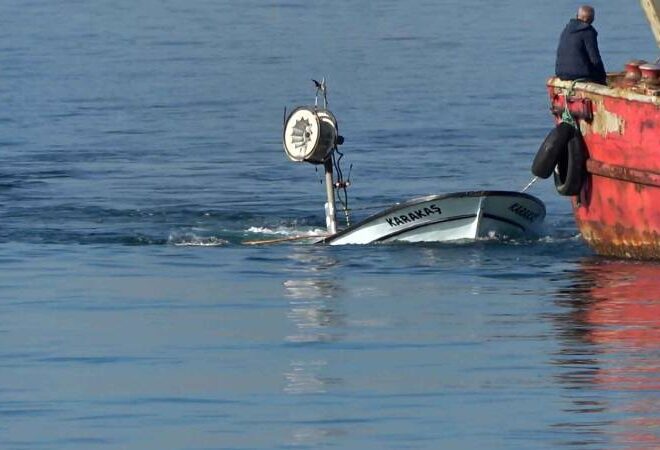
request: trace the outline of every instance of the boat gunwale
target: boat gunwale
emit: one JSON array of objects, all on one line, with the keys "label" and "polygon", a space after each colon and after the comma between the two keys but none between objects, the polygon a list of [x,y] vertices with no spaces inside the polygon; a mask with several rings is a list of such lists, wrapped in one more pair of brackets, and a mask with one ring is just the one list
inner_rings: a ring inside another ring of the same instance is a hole
[{"label": "boat gunwale", "polygon": [[[660,108],[660,88],[655,95],[653,94],[644,94],[628,90],[624,87],[612,87],[608,85],[602,85],[594,82],[582,81],[562,80],[555,76],[547,79],[546,86],[553,88],[563,89],[567,91],[571,90],[574,92],[582,92],[606,97],[651,104]],[[619,76],[619,73],[609,75]]]}]

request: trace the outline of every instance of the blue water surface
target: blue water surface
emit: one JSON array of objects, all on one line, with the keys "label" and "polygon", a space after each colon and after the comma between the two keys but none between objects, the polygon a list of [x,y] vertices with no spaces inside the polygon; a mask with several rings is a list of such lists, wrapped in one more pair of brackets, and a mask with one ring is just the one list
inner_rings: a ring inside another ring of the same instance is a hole
[{"label": "blue water surface", "polygon": [[[0,1],[0,284],[0,448],[5,449],[567,449],[660,449],[660,265],[597,258],[580,240],[567,200],[556,195],[551,180],[535,184],[529,191],[547,203],[546,231],[536,240],[442,244],[327,247],[296,241],[276,245],[248,246],[243,241],[316,234],[324,230],[322,173],[310,165],[288,163],[280,145],[284,108],[313,102],[313,78],[327,77],[330,105],[347,140],[343,146],[345,174],[352,163],[350,197],[356,216],[419,195],[482,189],[520,190],[530,180],[529,163],[552,124],[544,82],[553,71],[556,38],[578,5],[568,1],[413,1],[121,0],[106,2],[50,0]],[[601,50],[608,70],[616,71],[632,58],[654,59],[659,52],[637,2],[595,1]]]}]

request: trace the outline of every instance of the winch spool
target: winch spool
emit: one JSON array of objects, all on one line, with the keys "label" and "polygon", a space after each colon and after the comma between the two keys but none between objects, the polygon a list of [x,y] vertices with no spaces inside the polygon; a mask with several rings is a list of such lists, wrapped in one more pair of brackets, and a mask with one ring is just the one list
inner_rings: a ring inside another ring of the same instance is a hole
[{"label": "winch spool", "polygon": [[323,164],[336,145],[338,136],[337,127],[337,122],[334,116],[329,110],[316,107],[301,106],[291,112],[285,122],[283,136],[283,144],[286,155],[292,161],[301,162],[305,161],[314,164]]}]

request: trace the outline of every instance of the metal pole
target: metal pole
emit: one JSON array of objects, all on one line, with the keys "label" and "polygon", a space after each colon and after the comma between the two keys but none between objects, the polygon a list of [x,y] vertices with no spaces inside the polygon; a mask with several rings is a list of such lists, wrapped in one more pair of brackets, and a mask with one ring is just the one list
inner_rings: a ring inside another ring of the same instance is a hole
[{"label": "metal pole", "polygon": [[329,157],[324,161],[325,174],[325,178],[327,201],[325,205],[326,222],[327,232],[334,235],[337,231],[335,209],[334,181],[333,178],[333,166],[331,157]]}]

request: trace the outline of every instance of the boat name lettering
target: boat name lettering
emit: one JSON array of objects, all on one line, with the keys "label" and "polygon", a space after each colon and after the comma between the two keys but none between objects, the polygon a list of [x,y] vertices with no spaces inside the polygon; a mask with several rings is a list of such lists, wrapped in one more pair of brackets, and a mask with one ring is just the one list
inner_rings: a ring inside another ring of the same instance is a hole
[{"label": "boat name lettering", "polygon": [[531,222],[535,221],[539,216],[540,214],[534,212],[516,202],[509,207],[509,210],[521,217]]},{"label": "boat name lettering", "polygon": [[432,204],[427,207],[415,210],[406,214],[396,216],[386,217],[385,220],[391,227],[395,227],[415,222],[416,221],[436,214],[438,215],[442,214],[441,208],[434,204]]}]

